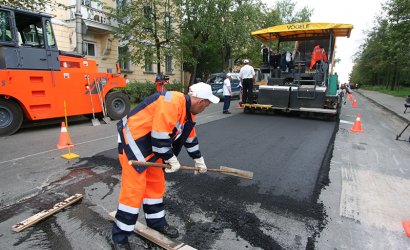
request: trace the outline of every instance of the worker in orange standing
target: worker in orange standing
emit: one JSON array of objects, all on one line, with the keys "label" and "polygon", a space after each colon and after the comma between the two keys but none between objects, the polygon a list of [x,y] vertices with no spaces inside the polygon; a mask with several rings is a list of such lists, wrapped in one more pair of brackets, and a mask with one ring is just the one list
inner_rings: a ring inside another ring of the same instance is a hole
[{"label": "worker in orange standing", "polygon": [[171,238],[178,237],[178,230],[166,222],[163,199],[165,191],[165,181],[164,170],[160,168],[135,166],[129,165],[128,160],[136,160],[146,162],[164,162],[170,165],[171,169],[165,169],[166,174],[178,171],[181,166],[177,157],[183,145],[201,173],[207,172],[207,168],[199,150],[199,146],[195,130],[195,116],[201,112],[212,103],[219,103],[219,98],[213,95],[211,85],[201,82],[190,86],[188,95],[179,92],[171,91],[156,93],[147,98],[135,108],[116,125],[119,135],[118,143],[119,159],[122,169],[121,188],[118,207],[112,231],[112,235],[115,249],[131,249],[127,238],[133,231],[142,204],[147,225]]},{"label": "worker in orange standing", "polygon": [[320,64],[323,60],[323,62],[328,62],[328,61],[325,50],[320,46],[322,45],[317,45],[316,47],[315,45],[312,55],[311,59],[310,70],[311,68],[312,70],[316,63]]}]

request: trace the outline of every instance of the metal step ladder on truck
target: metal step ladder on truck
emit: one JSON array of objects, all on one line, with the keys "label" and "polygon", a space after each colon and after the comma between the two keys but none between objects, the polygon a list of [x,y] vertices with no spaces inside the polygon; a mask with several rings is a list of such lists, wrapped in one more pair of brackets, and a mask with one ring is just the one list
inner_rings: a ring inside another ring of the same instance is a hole
[{"label": "metal step ladder on truck", "polygon": [[265,110],[281,110],[286,112],[295,111],[309,113],[321,113],[334,118],[338,118],[342,107],[341,97],[338,92],[337,74],[333,72],[336,37],[349,37],[354,25],[348,24],[320,23],[304,23],[287,24],[275,26],[252,32],[253,36],[265,43],[277,43],[277,49],[267,47],[263,49],[263,62],[259,69],[268,76],[267,84],[257,86],[254,95],[254,104],[244,104],[244,113],[260,109]]},{"label": "metal step ladder on truck", "polygon": [[80,53],[59,51],[56,42],[51,22],[51,15],[26,11],[0,6],[0,136],[13,134],[21,127],[23,120],[37,120],[64,117],[65,113],[64,101],[66,105],[67,116],[85,115],[90,116],[95,112],[98,116],[102,116],[106,119],[120,119],[130,111],[130,102],[128,96],[120,90],[126,88],[126,79],[116,74],[99,72],[95,61],[84,58]]}]

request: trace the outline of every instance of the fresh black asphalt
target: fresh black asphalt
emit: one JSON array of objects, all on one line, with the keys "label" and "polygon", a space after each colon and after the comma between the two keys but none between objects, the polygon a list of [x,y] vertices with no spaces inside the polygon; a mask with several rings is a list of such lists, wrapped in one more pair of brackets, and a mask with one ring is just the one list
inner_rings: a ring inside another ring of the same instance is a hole
[{"label": "fresh black asphalt", "polygon": [[[209,168],[224,166],[246,170],[254,172],[254,180],[249,180],[213,173],[195,176],[187,171],[167,175],[167,179],[172,185],[167,192],[165,200],[167,213],[171,218],[170,223],[178,222],[182,241],[199,249],[211,249],[215,241],[221,237],[225,229],[232,230],[237,236],[248,242],[249,246],[264,249],[280,249],[287,248],[277,241],[277,236],[266,233],[266,226],[271,227],[254,213],[249,211],[248,207],[258,203],[264,209],[273,213],[292,216],[311,229],[297,229],[310,232],[308,239],[302,234],[294,233],[297,248],[313,247],[312,240],[318,235],[324,219],[324,211],[316,199],[324,178],[327,174],[327,161],[331,152],[337,122],[286,115],[240,114],[196,126],[201,151]],[[68,213],[60,213],[20,234],[7,233],[0,235],[6,246],[12,246],[16,249],[45,249],[58,247],[60,249],[98,249],[111,249],[110,233],[111,223],[106,218],[106,210],[115,208],[118,197],[120,170],[117,160],[117,149],[113,148],[89,158],[83,158],[68,168],[71,172],[43,189],[39,195],[2,209],[0,219],[0,223],[20,220],[39,211],[53,206],[56,200],[63,200],[62,194],[84,193],[85,197],[81,203],[67,209]],[[193,162],[183,150],[179,158],[183,165],[193,166]],[[210,222],[192,220],[200,210],[206,218],[212,218]],[[133,241],[146,247],[147,243],[133,237]],[[273,226],[282,230],[280,224]],[[94,241],[85,240],[84,235]]]}]

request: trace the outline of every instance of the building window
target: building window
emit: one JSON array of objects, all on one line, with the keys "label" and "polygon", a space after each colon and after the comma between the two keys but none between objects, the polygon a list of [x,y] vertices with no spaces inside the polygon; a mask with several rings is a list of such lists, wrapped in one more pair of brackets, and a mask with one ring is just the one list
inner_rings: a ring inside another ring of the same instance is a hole
[{"label": "building window", "polygon": [[173,60],[172,56],[168,55],[165,58],[165,72],[167,73],[171,73],[173,72],[173,68],[172,66]]},{"label": "building window", "polygon": [[96,56],[96,43],[89,42],[85,42],[85,49],[84,47],[85,51],[84,54],[90,56]]},{"label": "building window", "polygon": [[91,7],[91,0],[82,0],[82,5],[89,7]]},{"label": "building window", "polygon": [[123,71],[130,71],[130,65],[131,65],[129,57],[129,51],[128,46],[124,46],[122,47],[118,47],[119,59],[120,69]]},{"label": "building window", "polygon": [[143,6],[144,23],[143,24],[143,31],[147,32],[152,31],[153,22],[152,17],[152,10],[151,6]]},{"label": "building window", "polygon": [[153,72],[153,66],[152,53],[147,52],[146,54],[145,52],[145,61],[144,66],[145,72]]},{"label": "building window", "polygon": [[166,39],[170,39],[170,35],[172,30],[171,23],[171,17],[170,13],[166,13],[165,16],[164,20],[165,34]]}]

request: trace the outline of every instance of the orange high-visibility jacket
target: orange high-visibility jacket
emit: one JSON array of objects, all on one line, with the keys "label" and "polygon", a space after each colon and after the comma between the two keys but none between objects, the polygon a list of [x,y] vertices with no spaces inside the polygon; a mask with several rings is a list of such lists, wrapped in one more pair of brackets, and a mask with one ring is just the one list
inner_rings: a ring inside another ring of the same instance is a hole
[{"label": "orange high-visibility jacket", "polygon": [[[119,142],[118,146],[119,154],[126,153],[128,160],[133,160],[154,162],[159,159],[168,160],[174,155],[178,155],[183,143],[189,155],[194,159],[202,157],[200,152],[193,121],[195,117],[190,112],[190,97],[179,92],[171,91],[156,93],[147,98],[136,107],[125,117],[117,123],[117,128],[119,135]],[[139,172],[145,171],[145,167],[134,166],[134,168]]]},{"label": "orange high-visibility jacket", "polygon": [[316,46],[315,46],[312,54],[311,61],[310,69],[312,69],[314,65],[317,61],[322,61],[327,62],[328,60],[326,55],[325,50],[318,45]]}]

